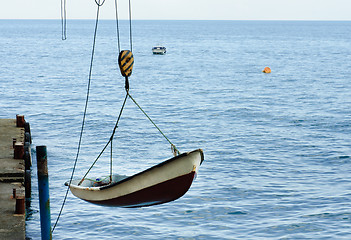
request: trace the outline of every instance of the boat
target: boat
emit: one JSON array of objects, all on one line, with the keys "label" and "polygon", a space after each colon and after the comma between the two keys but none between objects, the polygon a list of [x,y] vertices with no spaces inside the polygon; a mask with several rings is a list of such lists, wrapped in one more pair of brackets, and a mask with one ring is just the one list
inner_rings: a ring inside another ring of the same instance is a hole
[{"label": "boat", "polygon": [[153,54],[157,54],[162,55],[166,54],[166,48],[162,46],[156,46],[152,48],[152,50]]},{"label": "boat", "polygon": [[73,180],[69,186],[72,193],[77,197],[88,202],[99,205],[130,208],[150,206],[169,202],[178,199],[187,192],[196,176],[198,169],[204,159],[204,155],[202,149],[198,149],[190,152],[183,153],[150,168],[144,171],[128,177],[119,175],[113,175],[111,183],[108,177],[102,181],[98,179],[96,181],[92,180],[86,179],[80,184],[80,180]]}]

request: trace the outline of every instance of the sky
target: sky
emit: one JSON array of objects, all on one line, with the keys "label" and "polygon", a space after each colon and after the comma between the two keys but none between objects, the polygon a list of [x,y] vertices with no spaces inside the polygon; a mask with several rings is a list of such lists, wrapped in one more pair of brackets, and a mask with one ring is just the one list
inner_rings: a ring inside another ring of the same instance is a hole
[{"label": "sky", "polygon": [[[132,19],[137,20],[241,20],[351,20],[351,0],[131,0],[132,10]],[[0,8],[0,19],[60,19],[60,10],[61,0],[2,0]],[[94,19],[96,15],[96,5],[95,0],[66,0],[67,19]],[[100,16],[101,19],[115,19],[115,0],[106,0],[101,9]],[[128,0],[118,0],[119,12],[120,19],[128,19]]]}]

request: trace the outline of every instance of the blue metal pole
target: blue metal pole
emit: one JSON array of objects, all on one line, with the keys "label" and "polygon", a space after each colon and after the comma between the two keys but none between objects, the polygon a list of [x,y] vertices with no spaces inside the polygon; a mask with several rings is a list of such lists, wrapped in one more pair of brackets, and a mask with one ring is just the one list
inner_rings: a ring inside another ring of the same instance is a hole
[{"label": "blue metal pole", "polygon": [[42,240],[52,240],[51,221],[50,210],[49,187],[48,175],[47,160],[47,155],[46,146],[36,146],[37,162],[38,178],[39,198],[40,212],[41,230],[41,234]]}]

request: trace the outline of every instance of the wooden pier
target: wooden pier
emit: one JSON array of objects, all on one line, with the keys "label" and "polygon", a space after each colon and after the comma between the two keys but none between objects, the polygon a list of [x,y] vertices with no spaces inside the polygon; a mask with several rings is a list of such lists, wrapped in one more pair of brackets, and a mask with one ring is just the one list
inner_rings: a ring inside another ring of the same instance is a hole
[{"label": "wooden pier", "polygon": [[17,115],[15,119],[0,119],[0,239],[5,239],[10,240],[14,239],[18,240],[25,239],[25,212],[26,200],[30,199],[31,191],[31,180],[30,176],[31,160],[31,150],[30,146],[31,142],[29,123],[26,123],[22,115]]}]

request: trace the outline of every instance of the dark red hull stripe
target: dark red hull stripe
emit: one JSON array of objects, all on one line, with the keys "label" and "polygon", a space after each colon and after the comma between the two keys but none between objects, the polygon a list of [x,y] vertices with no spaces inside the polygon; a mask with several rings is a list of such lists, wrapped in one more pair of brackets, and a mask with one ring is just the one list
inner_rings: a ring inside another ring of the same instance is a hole
[{"label": "dark red hull stripe", "polygon": [[165,203],[178,199],[186,193],[190,187],[194,179],[196,172],[191,172],[191,173],[177,177],[141,190],[119,197],[111,199],[99,201],[87,201],[96,204],[106,206],[125,207],[129,208],[138,207],[142,207]]}]

